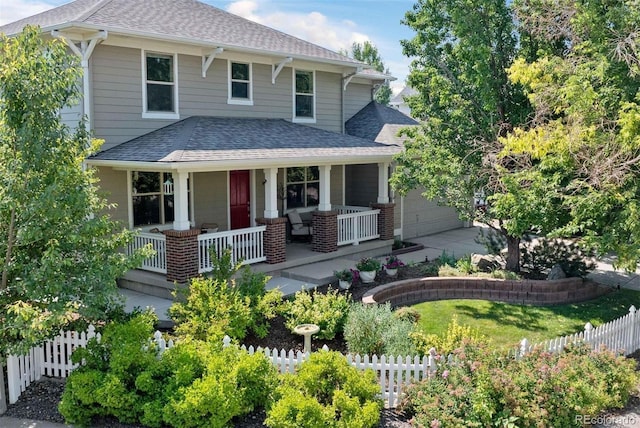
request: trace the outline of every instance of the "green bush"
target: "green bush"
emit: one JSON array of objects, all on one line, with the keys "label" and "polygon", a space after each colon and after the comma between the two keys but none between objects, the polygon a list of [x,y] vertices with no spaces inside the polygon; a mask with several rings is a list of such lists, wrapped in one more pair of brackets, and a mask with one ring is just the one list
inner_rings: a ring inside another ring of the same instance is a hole
[{"label": "green bush", "polygon": [[439,267],[442,266],[447,265],[453,267],[457,266],[456,265],[456,259],[454,254],[449,254],[444,250],[443,250],[440,256],[436,259],[436,263]]},{"label": "green bush", "polygon": [[465,255],[457,260],[455,265],[456,269],[466,275],[470,275],[477,271],[477,268],[473,264],[471,260],[471,255]]},{"label": "green bush", "polygon": [[[277,373],[270,361],[261,353],[250,355],[236,347],[232,346],[223,349],[221,344],[185,339],[160,355],[150,341],[152,324],[146,324],[144,320],[135,319],[123,325],[108,325],[105,329],[101,343],[93,341],[87,349],[74,354],[74,358],[86,358],[87,364],[74,371],[69,378],[58,409],[69,423],[87,425],[94,416],[114,416],[121,422],[142,424],[152,427],[170,426],[181,427],[195,427],[226,426],[232,418],[267,405],[270,401],[277,382]],[[122,347],[122,340],[127,340]]]},{"label": "green bush", "polygon": [[435,348],[436,352],[441,355],[449,355],[456,349],[460,347],[465,343],[472,343],[476,344],[485,342],[485,340],[478,330],[466,325],[459,325],[457,315],[453,315],[452,319],[448,325],[446,331],[440,335],[432,334],[426,334],[420,331],[411,332],[411,338],[418,352],[424,355],[429,354],[430,348]]},{"label": "green bush", "polygon": [[451,364],[444,359],[439,363],[437,372],[432,378],[408,388],[404,408],[414,415],[414,420],[418,426],[433,426],[434,421],[440,427],[477,426],[504,426],[533,427],[545,426],[568,427],[582,427],[577,415],[597,415],[605,409],[624,406],[631,392],[638,383],[634,361],[617,356],[606,350],[594,352],[583,346],[572,346],[557,355],[537,350],[519,359],[494,354],[481,344],[466,342],[454,352],[455,358]]},{"label": "green bush", "polygon": [[411,322],[413,324],[417,324],[419,321],[421,316],[419,311],[412,307],[404,306],[395,309],[394,313],[394,317],[403,320]]},{"label": "green bush", "polygon": [[336,334],[342,332],[350,304],[350,298],[345,295],[341,294],[336,290],[331,288],[325,293],[320,293],[315,291],[309,292],[305,290],[296,292],[294,299],[285,303],[283,307],[283,314],[285,318],[285,325],[292,331],[297,325],[304,324],[315,324],[320,327],[320,331],[316,337],[320,339],[326,339],[330,340],[334,338]]},{"label": "green bush", "polygon": [[576,243],[568,242],[558,239],[547,239],[541,238],[536,245],[530,246],[523,246],[521,253],[521,267],[536,275],[541,276],[550,270],[557,263],[568,277],[585,277],[595,268],[595,264],[590,260],[594,255],[593,251],[586,250]]},{"label": "green bush", "polygon": [[370,370],[360,372],[348,364],[344,356],[335,352],[320,352],[311,354],[309,359],[301,364],[296,374],[284,375],[282,383],[276,390],[277,400],[267,413],[266,425],[271,428],[370,428],[378,424],[382,402],[377,397],[379,389],[374,372]]},{"label": "green bush", "polygon": [[384,305],[364,305],[360,303],[355,303],[350,308],[344,328],[344,337],[350,353],[364,355],[385,355],[404,356],[416,354],[416,349],[410,337],[414,329],[414,322],[395,315],[388,303]]},{"label": "green bush", "polygon": [[213,268],[212,277],[201,277],[192,279],[183,302],[176,301],[171,306],[170,313],[176,324],[175,331],[179,336],[188,336],[200,340],[221,341],[224,335],[239,340],[243,339],[248,331],[252,331],[259,337],[264,337],[268,334],[269,320],[275,317],[283,295],[277,290],[265,291],[265,286],[269,278],[263,274],[251,272],[248,267],[242,270],[238,279],[233,278],[240,268],[239,264],[232,266],[230,250],[226,250],[220,258],[212,257]]}]

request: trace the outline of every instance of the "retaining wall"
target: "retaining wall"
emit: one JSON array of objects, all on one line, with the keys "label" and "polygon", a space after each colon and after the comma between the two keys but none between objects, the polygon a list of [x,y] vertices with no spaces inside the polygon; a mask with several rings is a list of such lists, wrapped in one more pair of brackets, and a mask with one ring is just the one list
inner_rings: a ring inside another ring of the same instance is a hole
[{"label": "retaining wall", "polygon": [[363,303],[384,303],[389,302],[393,307],[411,305],[427,301],[454,299],[469,299],[488,300],[507,303],[547,306],[585,301],[595,298],[607,293],[610,289],[580,278],[569,278],[549,281],[535,280],[505,280],[490,278],[460,277],[429,277],[417,279],[410,279],[381,285],[372,289],[365,293],[362,299]]}]

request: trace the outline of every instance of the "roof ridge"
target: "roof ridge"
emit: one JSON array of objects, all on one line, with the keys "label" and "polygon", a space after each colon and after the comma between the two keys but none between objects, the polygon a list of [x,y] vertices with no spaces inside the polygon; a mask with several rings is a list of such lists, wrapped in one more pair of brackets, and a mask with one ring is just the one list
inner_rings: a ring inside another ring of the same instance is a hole
[{"label": "roof ridge", "polygon": [[93,7],[89,8],[89,10],[84,13],[77,18],[77,21],[82,22],[83,22],[98,11],[99,10],[108,4],[112,2],[112,0],[99,0]]},{"label": "roof ridge", "polygon": [[185,149],[189,144],[192,138],[194,130],[199,124],[202,119],[202,116],[191,116],[182,120],[183,124],[183,129],[179,136],[175,140],[174,145],[178,161],[182,160],[185,154]]}]

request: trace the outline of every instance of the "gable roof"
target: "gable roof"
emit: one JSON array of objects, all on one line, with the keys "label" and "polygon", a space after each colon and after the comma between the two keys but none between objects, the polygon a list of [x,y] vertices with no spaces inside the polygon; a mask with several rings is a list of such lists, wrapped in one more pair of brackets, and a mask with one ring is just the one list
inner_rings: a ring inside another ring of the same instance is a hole
[{"label": "gable roof", "polygon": [[97,30],[106,30],[115,34],[132,35],[179,42],[255,52],[260,51],[278,55],[340,64],[345,65],[370,67],[365,64],[322,47],[195,0],[78,0],[24,19],[0,27],[0,32],[9,35],[17,34],[28,24],[40,26],[46,31],[76,27]]},{"label": "gable roof", "polygon": [[402,144],[403,138],[396,136],[399,130],[408,126],[416,126],[420,123],[396,109],[385,106],[374,101],[372,101],[345,123],[345,131],[350,135],[386,144]]},{"label": "gable roof", "polygon": [[95,161],[173,163],[186,162],[213,162],[279,160],[322,157],[340,159],[373,156],[390,156],[399,151],[399,147],[380,144],[372,141],[344,134],[340,134],[290,122],[282,119],[251,119],[192,116],[89,157],[88,163]]},{"label": "gable roof", "polygon": [[405,86],[399,93],[390,100],[390,103],[396,104],[400,104],[405,102],[404,98],[407,97],[412,96],[417,94],[416,90],[409,86]]}]

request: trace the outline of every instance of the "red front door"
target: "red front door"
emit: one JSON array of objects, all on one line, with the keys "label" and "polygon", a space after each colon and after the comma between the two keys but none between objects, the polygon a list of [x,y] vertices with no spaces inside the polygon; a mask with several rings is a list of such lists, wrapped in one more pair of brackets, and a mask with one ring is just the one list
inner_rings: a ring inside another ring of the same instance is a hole
[{"label": "red front door", "polygon": [[250,225],[250,172],[247,170],[230,171],[230,207],[231,229],[235,229],[248,228]]}]

